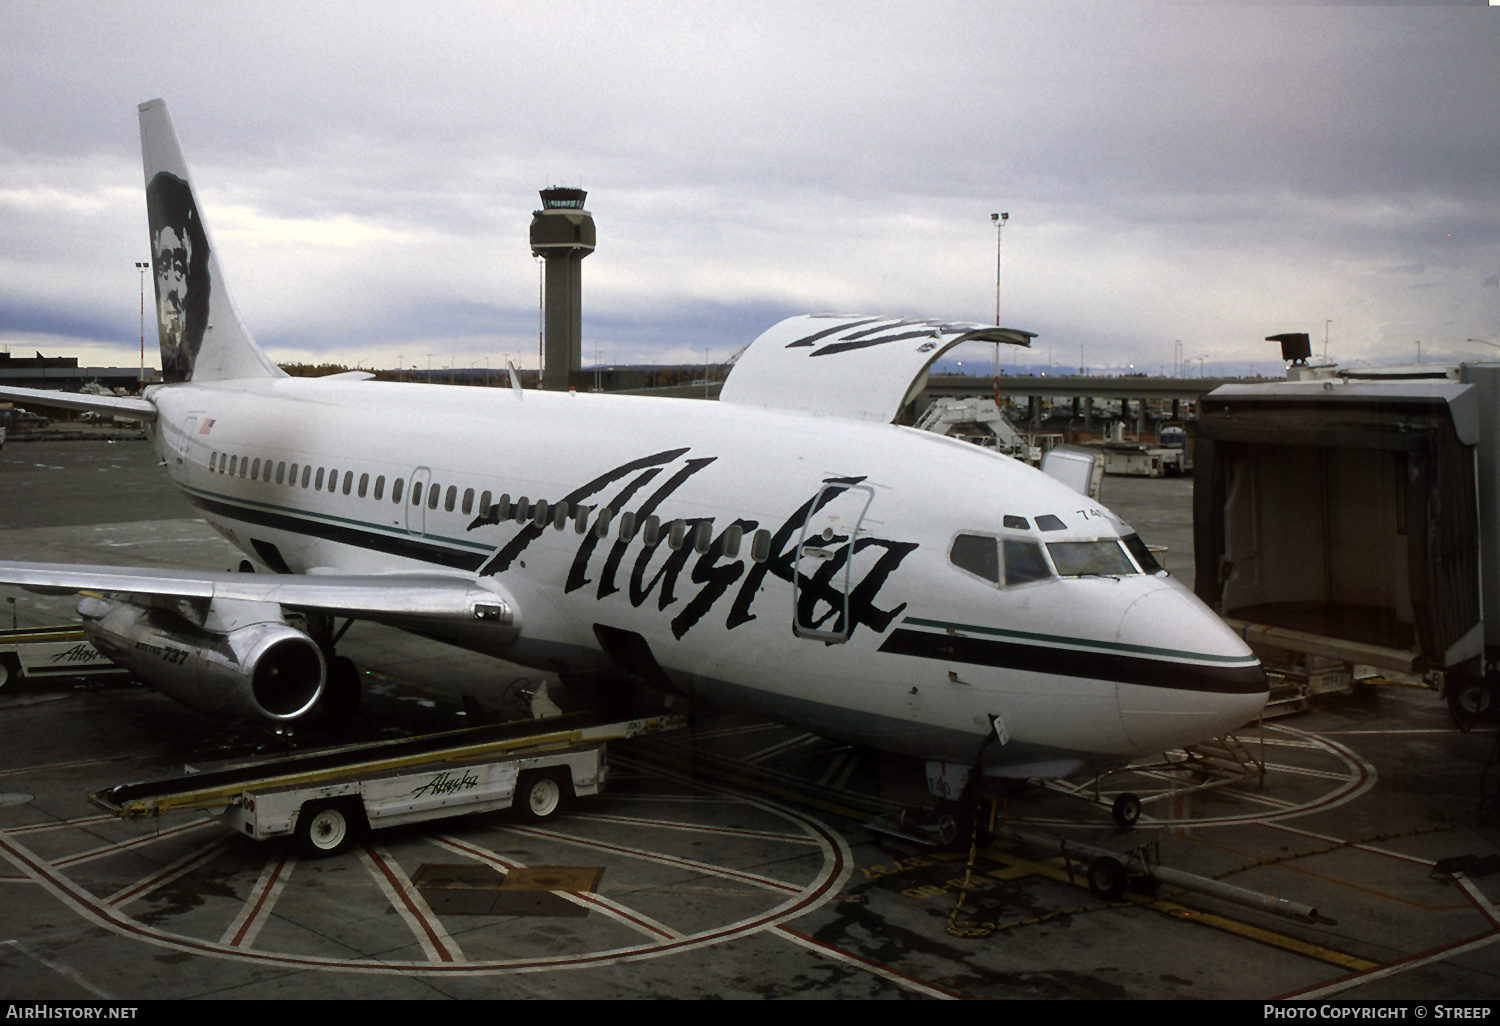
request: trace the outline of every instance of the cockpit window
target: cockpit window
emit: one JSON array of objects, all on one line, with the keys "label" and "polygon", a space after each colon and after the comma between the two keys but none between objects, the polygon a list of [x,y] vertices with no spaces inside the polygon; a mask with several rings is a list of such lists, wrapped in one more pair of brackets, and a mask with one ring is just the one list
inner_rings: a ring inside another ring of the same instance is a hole
[{"label": "cockpit window", "polygon": [[1132,575],[1138,572],[1117,539],[1101,539],[1094,541],[1060,541],[1046,544],[1048,552],[1060,576],[1117,576]]},{"label": "cockpit window", "polygon": [[1006,586],[1015,586],[1053,577],[1040,543],[1029,540],[964,534],[956,537],[950,549],[950,561],[956,567],[993,584],[1001,584],[1003,563],[1003,581]]},{"label": "cockpit window", "polygon": [[1132,533],[1123,539],[1123,543],[1141,569],[1143,573],[1152,574],[1163,572],[1163,568],[1146,545],[1137,534]]},{"label": "cockpit window", "polygon": [[953,565],[997,585],[1000,579],[996,538],[982,536],[961,534],[956,537],[950,550],[950,560]]},{"label": "cockpit window", "polygon": [[1003,526],[1008,529],[1029,530],[1030,526],[1026,518],[1014,515],[1003,515]]},{"label": "cockpit window", "polygon": [[1066,530],[1066,524],[1055,515],[1045,514],[1035,518],[1035,522],[1038,529],[1042,531],[1049,531]]},{"label": "cockpit window", "polygon": [[1003,543],[1005,570],[1005,582],[1007,586],[1013,586],[1051,577],[1051,571],[1047,564],[1039,543],[1020,539],[1005,539]]}]

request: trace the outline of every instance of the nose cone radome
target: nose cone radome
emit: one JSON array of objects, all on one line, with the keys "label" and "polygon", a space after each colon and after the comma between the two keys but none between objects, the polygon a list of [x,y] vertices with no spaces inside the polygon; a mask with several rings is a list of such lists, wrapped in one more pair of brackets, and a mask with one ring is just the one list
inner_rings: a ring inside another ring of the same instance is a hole
[{"label": "nose cone radome", "polygon": [[1121,683],[1116,690],[1125,733],[1144,755],[1203,741],[1235,730],[1259,717],[1267,697],[1267,680],[1256,656],[1218,617],[1180,584],[1164,582],[1164,586],[1135,598],[1122,616],[1117,637],[1123,649],[1143,660],[1134,683]]}]

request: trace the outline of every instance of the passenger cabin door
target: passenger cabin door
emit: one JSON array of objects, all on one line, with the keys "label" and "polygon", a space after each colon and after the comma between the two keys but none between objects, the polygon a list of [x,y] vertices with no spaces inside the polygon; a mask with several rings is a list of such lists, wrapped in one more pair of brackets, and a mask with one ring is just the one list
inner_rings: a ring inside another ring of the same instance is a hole
[{"label": "passenger cabin door", "polygon": [[860,528],[874,495],[868,486],[828,483],[821,488],[803,525],[795,553],[793,580],[794,600],[794,633],[800,637],[832,643],[847,642],[852,630],[850,611],[850,592],[855,583],[853,568]]},{"label": "passenger cabin door", "polygon": [[413,469],[410,479],[410,487],[405,505],[406,511],[406,528],[408,533],[421,536],[425,533],[425,514],[428,507],[427,489],[431,486],[431,470],[425,466]]},{"label": "passenger cabin door", "polygon": [[198,414],[193,414],[186,419],[183,425],[181,435],[172,439],[176,466],[181,467],[188,458],[190,445],[198,428]]}]

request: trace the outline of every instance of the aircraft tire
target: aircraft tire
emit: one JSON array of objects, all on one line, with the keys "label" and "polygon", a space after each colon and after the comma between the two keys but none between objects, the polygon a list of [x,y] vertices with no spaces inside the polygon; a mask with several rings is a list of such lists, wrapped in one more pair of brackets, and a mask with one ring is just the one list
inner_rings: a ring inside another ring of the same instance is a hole
[{"label": "aircraft tire", "polygon": [[1455,675],[1448,681],[1447,698],[1451,718],[1461,731],[1467,732],[1492,712],[1493,696],[1482,678]]},{"label": "aircraft tire", "polygon": [[0,657],[0,687],[5,686],[11,679],[20,680],[19,666],[15,662],[14,657],[7,654]]},{"label": "aircraft tire", "polygon": [[1133,827],[1139,818],[1141,810],[1141,803],[1139,797],[1133,793],[1126,792],[1117,796],[1112,806],[1112,816],[1118,827],[1123,830]]},{"label": "aircraft tire", "polygon": [[933,824],[933,839],[939,848],[945,849],[967,846],[970,840],[974,822],[972,804],[964,798],[957,800],[944,800],[938,802]]},{"label": "aircraft tire", "polygon": [[358,822],[349,803],[338,799],[309,803],[300,810],[295,833],[296,841],[305,854],[314,857],[330,857],[346,850],[354,843],[358,834]]},{"label": "aircraft tire", "polygon": [[352,660],[344,656],[335,656],[329,662],[324,692],[319,704],[325,715],[336,721],[343,721],[352,718],[357,712],[360,706],[362,695],[358,668]]},{"label": "aircraft tire", "polygon": [[1118,901],[1125,893],[1128,883],[1126,870],[1123,864],[1111,857],[1102,856],[1091,861],[1088,867],[1087,876],[1089,889],[1097,896],[1108,901]]},{"label": "aircraft tire", "polygon": [[535,821],[548,819],[557,813],[567,796],[567,789],[559,777],[548,771],[531,771],[520,775],[513,803],[523,818]]}]

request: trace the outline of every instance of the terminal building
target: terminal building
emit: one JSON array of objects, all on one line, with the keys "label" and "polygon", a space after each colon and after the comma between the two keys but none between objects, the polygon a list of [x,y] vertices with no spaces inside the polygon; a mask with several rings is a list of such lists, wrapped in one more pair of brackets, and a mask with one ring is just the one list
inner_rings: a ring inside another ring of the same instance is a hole
[{"label": "terminal building", "polygon": [[18,357],[6,352],[0,352],[0,384],[24,387],[59,389],[65,391],[81,391],[84,386],[95,383],[113,392],[122,389],[129,393],[137,393],[142,385],[159,382],[159,373],[153,368],[125,367],[79,367],[77,357],[47,357],[38,352],[32,357]]}]

